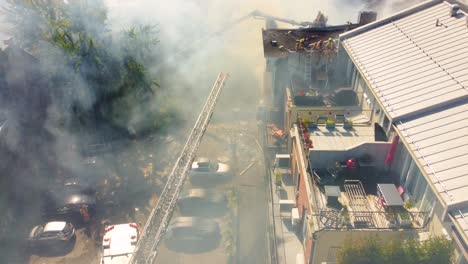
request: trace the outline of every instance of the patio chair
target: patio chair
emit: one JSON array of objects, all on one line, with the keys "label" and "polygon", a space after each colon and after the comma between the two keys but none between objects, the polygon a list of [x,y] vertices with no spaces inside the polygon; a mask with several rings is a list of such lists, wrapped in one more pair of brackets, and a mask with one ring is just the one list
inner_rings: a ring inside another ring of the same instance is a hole
[{"label": "patio chair", "polygon": [[337,114],[336,116],[335,114],[335,119],[336,123],[345,123],[346,119],[344,115],[342,114]]},{"label": "patio chair", "polygon": [[401,185],[399,186],[398,186],[397,190],[401,198],[402,197],[403,199],[404,189]]},{"label": "patio chair", "polygon": [[317,118],[316,123],[319,124],[322,122],[322,123],[326,123],[328,119],[328,117],[326,116],[317,116]]},{"label": "patio chair", "polygon": [[346,119],[344,122],[343,127],[345,129],[352,129],[353,125],[352,121]]},{"label": "patio chair", "polygon": [[309,122],[308,125],[309,130],[317,129],[317,122]]},{"label": "patio chair", "polygon": [[383,197],[378,197],[377,202],[377,207],[380,209],[385,209],[386,207],[386,203]]},{"label": "patio chair", "polygon": [[335,121],[330,119],[329,118],[326,122],[326,128],[329,129],[334,129],[335,127]]}]

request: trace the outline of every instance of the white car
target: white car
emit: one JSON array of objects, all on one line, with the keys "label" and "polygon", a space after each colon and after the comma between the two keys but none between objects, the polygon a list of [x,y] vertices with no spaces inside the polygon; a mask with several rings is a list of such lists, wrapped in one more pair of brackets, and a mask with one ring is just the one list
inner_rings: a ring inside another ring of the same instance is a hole
[{"label": "white car", "polygon": [[75,238],[75,230],[72,224],[67,222],[59,221],[52,221],[54,222],[49,222],[43,225],[39,225],[34,227],[31,231],[28,238],[28,247],[33,248],[40,246],[50,246],[67,245],[72,242]]},{"label": "white car", "polygon": [[139,237],[137,224],[133,223],[125,223],[127,224],[110,225],[105,227],[105,233],[103,238],[102,249],[102,253],[101,260],[100,264],[128,264],[131,259],[136,247]]},{"label": "white car", "polygon": [[227,164],[211,160],[207,158],[198,158],[192,163],[191,172],[191,176],[190,178],[192,183],[198,184],[202,184],[210,182],[211,183],[216,183],[224,181],[230,179],[231,175],[231,169]]}]

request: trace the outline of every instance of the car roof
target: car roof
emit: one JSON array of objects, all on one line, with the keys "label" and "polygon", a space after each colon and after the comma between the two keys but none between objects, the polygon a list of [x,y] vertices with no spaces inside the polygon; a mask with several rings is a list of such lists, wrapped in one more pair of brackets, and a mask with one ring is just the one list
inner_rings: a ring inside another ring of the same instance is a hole
[{"label": "car roof", "polygon": [[219,227],[216,221],[207,218],[193,217],[179,217],[174,220],[170,226],[170,228],[171,228],[193,227],[199,230],[208,231],[206,232],[214,231],[218,230]]},{"label": "car roof", "polygon": [[190,189],[186,191],[181,195],[180,199],[197,198],[201,198],[210,200],[215,201],[222,201],[224,198],[224,194],[220,192],[215,191],[211,191],[204,189]]},{"label": "car roof", "polygon": [[44,227],[43,231],[45,232],[62,231],[64,228],[66,224],[66,222],[60,221],[55,221],[51,222],[48,222]]},{"label": "car roof", "polygon": [[196,159],[195,162],[200,163],[206,163],[210,162],[210,159],[205,157],[200,157]]},{"label": "car roof", "polygon": [[92,197],[88,195],[84,194],[70,194],[72,195],[68,195],[65,200],[67,204],[93,204],[95,203],[95,199]]},{"label": "car roof", "polygon": [[137,228],[130,226],[132,225],[137,225],[133,223],[128,223],[124,224],[112,225],[105,228],[108,230],[105,234],[103,238],[103,245],[107,244],[109,247],[103,250],[103,257],[110,256],[120,255],[127,254],[132,254],[135,250],[136,244],[132,245],[132,236],[138,236]]},{"label": "car roof", "polygon": [[49,192],[47,194],[47,201],[53,206],[77,205],[86,204],[95,204],[95,199],[91,196],[86,194],[74,192],[70,190],[64,189],[61,190]]},{"label": "car roof", "polygon": [[183,194],[181,198],[198,197],[206,197],[208,194],[207,190],[203,189],[190,189],[183,193]]}]

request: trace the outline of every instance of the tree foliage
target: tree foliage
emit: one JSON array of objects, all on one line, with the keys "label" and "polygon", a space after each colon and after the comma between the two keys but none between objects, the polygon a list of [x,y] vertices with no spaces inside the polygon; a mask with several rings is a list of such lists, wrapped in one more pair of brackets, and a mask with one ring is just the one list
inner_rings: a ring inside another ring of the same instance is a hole
[{"label": "tree foliage", "polygon": [[[13,27],[11,33],[14,43],[39,58],[48,77],[50,92],[58,105],[61,112],[70,113],[72,119],[85,112],[92,112],[127,130],[132,120],[141,119],[133,114],[146,114],[154,118],[164,120],[174,113],[167,110],[166,100],[157,100],[161,107],[154,107],[152,99],[162,95],[157,93],[159,86],[154,76],[149,70],[156,62],[154,50],[158,42],[156,28],[151,25],[139,25],[117,33],[110,30],[107,24],[107,11],[103,0],[7,0],[7,5],[2,9],[7,16],[9,22]],[[123,107],[128,113],[122,114]],[[161,125],[154,121],[156,128]]]},{"label": "tree foliage", "polygon": [[375,236],[364,239],[354,240],[348,239],[342,248],[338,251],[337,258],[338,263],[343,264],[358,264],[384,263],[414,264],[412,263],[427,264],[451,263],[454,247],[452,242],[443,237],[433,237],[425,241],[421,242],[415,239],[384,241]]}]

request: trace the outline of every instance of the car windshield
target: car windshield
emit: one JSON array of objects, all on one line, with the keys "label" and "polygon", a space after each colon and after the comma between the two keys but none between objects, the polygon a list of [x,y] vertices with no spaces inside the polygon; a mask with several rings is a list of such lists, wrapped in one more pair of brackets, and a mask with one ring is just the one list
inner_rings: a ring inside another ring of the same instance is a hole
[{"label": "car windshield", "polygon": [[209,165],[210,172],[211,171],[217,171],[219,167],[218,163],[214,162],[210,162]]},{"label": "car windshield", "polygon": [[67,223],[64,228],[63,231],[63,233],[69,233],[72,229],[72,225],[69,223]]},{"label": "car windshield", "polygon": [[40,226],[35,230],[34,235],[35,236],[36,236],[42,233],[44,228],[44,226]]}]

